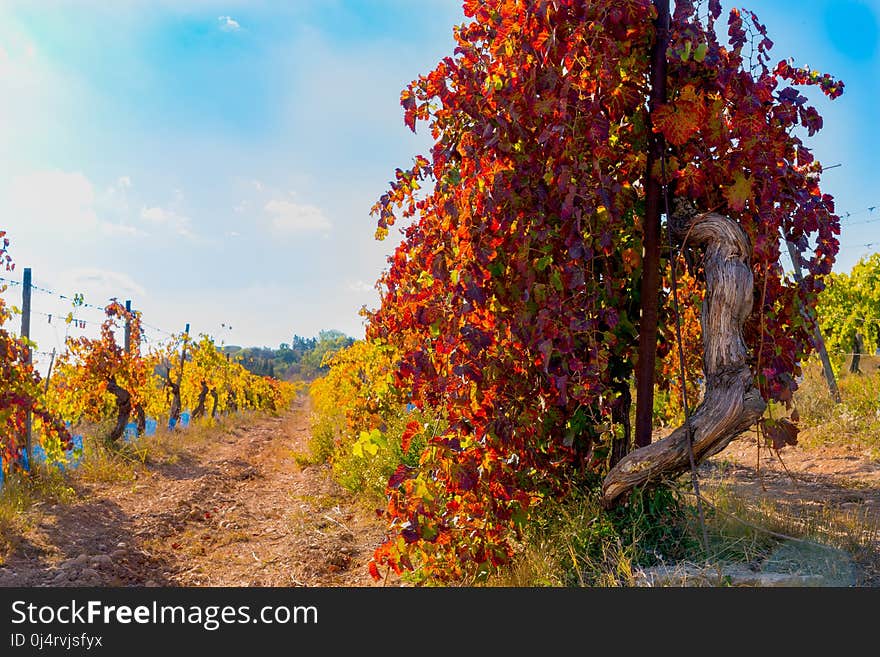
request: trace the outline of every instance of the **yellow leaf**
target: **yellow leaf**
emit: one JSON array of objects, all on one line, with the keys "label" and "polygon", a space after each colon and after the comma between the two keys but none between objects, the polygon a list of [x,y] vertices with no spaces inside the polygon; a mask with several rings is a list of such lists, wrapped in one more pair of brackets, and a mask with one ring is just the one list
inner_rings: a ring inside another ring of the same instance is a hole
[{"label": "yellow leaf", "polygon": [[752,197],[752,179],[745,177],[742,173],[738,173],[735,178],[733,184],[723,190],[723,196],[727,199],[729,208],[738,212],[742,211],[745,207],[746,202]]}]

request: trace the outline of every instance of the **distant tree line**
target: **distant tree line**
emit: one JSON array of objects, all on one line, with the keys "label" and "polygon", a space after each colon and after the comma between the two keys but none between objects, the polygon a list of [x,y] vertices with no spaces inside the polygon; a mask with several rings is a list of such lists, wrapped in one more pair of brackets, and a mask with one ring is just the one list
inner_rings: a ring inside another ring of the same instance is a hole
[{"label": "distant tree line", "polygon": [[277,350],[267,347],[226,347],[231,359],[239,363],[254,374],[273,377],[282,380],[310,380],[327,372],[327,368],[321,365],[327,353],[334,353],[354,343],[354,339],[339,330],[321,330],[316,337],[304,337],[295,334],[290,343],[282,343]]}]

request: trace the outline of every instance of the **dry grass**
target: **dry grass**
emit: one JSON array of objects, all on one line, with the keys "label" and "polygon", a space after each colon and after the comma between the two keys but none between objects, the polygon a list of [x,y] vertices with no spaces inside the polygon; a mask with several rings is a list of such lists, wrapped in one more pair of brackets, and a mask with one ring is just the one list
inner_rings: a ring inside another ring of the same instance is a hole
[{"label": "dry grass", "polygon": [[799,439],[805,447],[818,448],[827,445],[847,445],[869,452],[873,458],[880,458],[880,357],[862,357],[860,367],[862,374],[851,374],[847,371],[837,377],[842,403],[835,404],[829,393],[821,368],[817,363],[811,362],[804,369],[804,378],[794,396],[794,404],[800,416],[801,433]]},{"label": "dry grass", "polygon": [[174,464],[190,450],[202,448],[226,433],[237,432],[254,423],[259,413],[246,411],[238,414],[213,418],[203,418],[190,424],[184,429],[169,430],[164,423],[159,425],[155,434],[109,445],[99,437],[107,433],[96,427],[84,427],[83,460],[72,476],[81,482],[96,483],[110,483],[136,480],[151,465]]},{"label": "dry grass", "polygon": [[65,504],[72,502],[77,495],[64,475],[55,468],[36,467],[32,473],[12,473],[7,476],[3,486],[0,490],[0,566],[4,563],[6,557],[18,543],[24,532],[35,520],[31,510],[42,505]]},{"label": "dry grass", "polygon": [[635,505],[615,514],[604,511],[591,499],[582,499],[550,504],[534,523],[529,535],[518,548],[516,558],[510,566],[481,582],[469,581],[465,585],[524,587],[626,587],[635,585],[637,572],[645,567],[662,564],[670,567],[707,566],[721,570],[725,564],[738,563],[760,568],[784,549],[794,549],[815,561],[827,557],[853,563],[858,571],[853,583],[870,586],[880,584],[880,520],[863,509],[843,509],[821,504],[796,512],[773,500],[748,500],[726,485],[712,485],[707,483],[704,492],[708,503],[706,517],[709,546],[708,558],[699,538],[701,534],[694,507],[684,499],[678,509],[672,504],[658,514],[646,514],[644,505]]},{"label": "dry grass", "polygon": [[107,432],[106,424],[81,425],[75,432],[84,435],[82,460],[76,469],[62,471],[52,466],[39,466],[30,474],[10,473],[0,491],[0,556],[8,552],[13,537],[20,534],[27,512],[41,503],[69,503],[76,498],[76,484],[103,484],[135,481],[151,465],[176,463],[188,450],[202,447],[226,433],[238,432],[255,422],[259,414],[250,410],[241,413],[214,419],[206,418],[190,424],[186,429],[173,431],[161,426],[154,435],[108,445],[102,438]]},{"label": "dry grass", "polygon": [[719,486],[707,485],[706,495],[714,507],[710,512],[709,528],[713,539],[713,552],[710,559],[759,563],[765,559],[782,543],[796,544],[814,550],[841,551],[851,557],[859,571],[855,584],[873,586],[880,584],[880,518],[863,507],[842,508],[831,504],[793,504],[770,498],[748,499],[732,488],[723,484]]},{"label": "dry grass", "polygon": [[727,536],[744,538],[756,546],[772,532],[819,543],[853,552],[870,549],[880,541],[880,519],[864,508],[842,508],[826,504],[798,505],[796,511],[791,506],[772,499],[746,500],[730,488],[720,487],[710,491],[708,497],[719,512],[712,524],[717,528],[722,529]]}]

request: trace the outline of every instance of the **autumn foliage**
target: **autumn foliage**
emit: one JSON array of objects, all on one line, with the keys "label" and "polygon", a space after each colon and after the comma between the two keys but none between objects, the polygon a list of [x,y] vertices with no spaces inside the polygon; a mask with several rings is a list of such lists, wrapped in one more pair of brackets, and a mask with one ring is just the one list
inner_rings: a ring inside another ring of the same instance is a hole
[{"label": "autumn foliage", "polygon": [[[841,82],[785,61],[771,62],[771,42],[755,14],[733,10],[723,19],[720,2],[676,1],[668,51],[668,101],[652,116],[648,115],[650,49],[655,38],[655,10],[650,0],[466,0],[467,23],[455,28],[456,51],[407,87],[400,96],[407,127],[425,123],[434,141],[431,151],[401,170],[374,208],[381,239],[400,221],[403,237],[381,279],[382,305],[369,317],[368,338],[386,341],[400,353],[394,378],[419,409],[442,409],[449,427],[428,438],[417,469],[390,483],[387,513],[392,533],[370,565],[375,577],[383,566],[438,580],[488,572],[511,558],[514,540],[536,502],[587,482],[608,463],[612,450],[628,441],[628,411],[638,329],[645,175],[661,177],[661,169],[645,172],[651,125],[664,140],[666,180],[675,195],[691,199],[701,211],[718,210],[739,221],[752,242],[757,308],[745,326],[757,368],[757,383],[767,399],[789,400],[800,361],[810,352],[809,326],[799,309],[811,312],[838,250],[839,223],[831,200],[818,186],[822,168],[801,139],[819,131],[823,121],[801,89],[813,85],[833,99],[844,90]],[[778,261],[781,235],[795,242],[808,272],[801,286],[786,277]],[[698,294],[682,294],[683,311],[692,313]],[[661,313],[671,316],[665,291]]]},{"label": "autumn foliage", "polygon": [[[12,315],[0,297],[0,454],[5,472],[21,465],[27,415],[31,416],[33,440],[51,456],[60,457],[70,446],[69,424],[76,426],[84,422],[98,428],[107,420],[114,426],[104,437],[112,442],[120,439],[130,419],[134,419],[137,434],[143,433],[146,416],[168,419],[170,402],[165,389],[169,376],[182,388],[184,401],[195,417],[242,410],[280,411],[290,405],[299,390],[294,384],[252,374],[239,363],[229,361],[206,335],[193,345],[186,334],[158,349],[146,349],[142,339],[141,314],[129,311],[114,298],[105,307],[106,318],[97,338],[67,338],[65,351],[57,360],[48,386],[29,361],[28,350],[34,346],[9,333],[3,326]],[[9,242],[0,230],[0,263],[10,270],[13,262],[6,252]],[[126,346],[120,338],[127,325],[130,343]],[[189,349],[182,361],[178,350],[183,344]]]},{"label": "autumn foliage", "polygon": [[[145,358],[141,352],[141,322],[139,313],[129,311],[114,298],[105,308],[106,318],[102,324],[99,338],[67,338],[67,351],[59,358],[52,385],[52,401],[63,417],[68,420],[84,418],[97,422],[110,415],[116,396],[110,392],[115,387],[121,388],[128,397],[129,410],[122,421],[122,429],[131,413],[143,415],[148,387],[152,380],[153,359]],[[127,322],[130,328],[130,345],[128,351],[116,338]]]},{"label": "autumn foliage", "polygon": [[393,347],[376,341],[359,341],[323,359],[329,374],[314,381],[309,390],[312,403],[312,439],[310,446],[313,459],[330,462],[335,480],[345,487],[372,501],[385,499],[389,478],[401,479],[414,469],[425,443],[424,436],[440,428],[442,420],[428,412],[408,410],[406,393],[397,386],[394,375],[397,354]]},{"label": "autumn foliage", "polygon": [[[8,471],[19,459],[23,448],[26,429],[26,419],[29,413],[33,421],[39,422],[47,436],[60,443],[63,448],[69,446],[70,436],[63,423],[48,410],[45,403],[41,378],[32,365],[29,353],[31,346],[21,339],[11,334],[4,326],[11,318],[11,313],[0,296],[0,456],[3,470]],[[0,265],[10,272],[14,266],[7,250],[9,242],[5,231],[0,230]]]},{"label": "autumn foliage", "polygon": [[[112,381],[128,395],[132,417],[138,420],[138,431],[143,432],[142,417],[147,416],[168,419],[171,414],[171,397],[168,390],[169,381],[180,386],[183,408],[190,408],[195,418],[242,410],[280,410],[290,404],[298,389],[294,385],[250,373],[241,364],[228,361],[209,336],[203,334],[195,344],[184,334],[160,348],[143,353],[139,314],[129,312],[114,299],[106,307],[107,318],[102,325],[100,339],[78,338],[68,339],[68,350],[60,359],[49,389],[49,400],[52,407],[64,420],[99,422],[114,416],[119,405],[119,392],[114,393]],[[117,338],[127,320],[130,328],[130,346],[127,351]],[[178,352],[185,348],[183,361]],[[120,436],[110,435],[113,441]]]},{"label": "autumn foliage", "polygon": [[[667,303],[666,311],[659,338],[660,343],[658,351],[659,369],[656,380],[658,389],[662,394],[655,401],[654,418],[664,425],[679,424],[684,418],[684,407],[682,395],[681,357],[684,357],[684,381],[690,412],[697,407],[701,394],[703,373],[702,368],[702,332],[700,317],[705,292],[701,283],[693,273],[678,267],[676,282],[679,297],[681,318],[677,322],[671,303]],[[663,282],[663,289],[671,291],[673,283],[669,274]],[[679,334],[683,343],[680,357],[678,342]]]}]

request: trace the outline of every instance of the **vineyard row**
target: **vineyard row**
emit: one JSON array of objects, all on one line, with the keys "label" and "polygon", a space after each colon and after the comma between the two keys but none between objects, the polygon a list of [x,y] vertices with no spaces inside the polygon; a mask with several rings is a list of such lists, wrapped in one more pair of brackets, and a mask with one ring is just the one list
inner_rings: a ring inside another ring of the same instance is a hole
[{"label": "vineyard row", "polygon": [[149,434],[161,423],[172,429],[201,418],[247,410],[279,411],[289,405],[298,390],[293,384],[252,373],[223,353],[209,335],[189,336],[189,325],[165,345],[145,346],[141,313],[113,298],[104,308],[105,317],[98,337],[66,337],[65,351],[52,361],[45,378],[33,367],[33,352],[36,346],[30,339],[30,270],[24,269],[21,336],[15,336],[3,327],[12,315],[0,297],[0,470],[26,469],[37,459],[68,464],[75,449],[73,432],[87,424],[108,444],[114,444],[124,438]]}]

